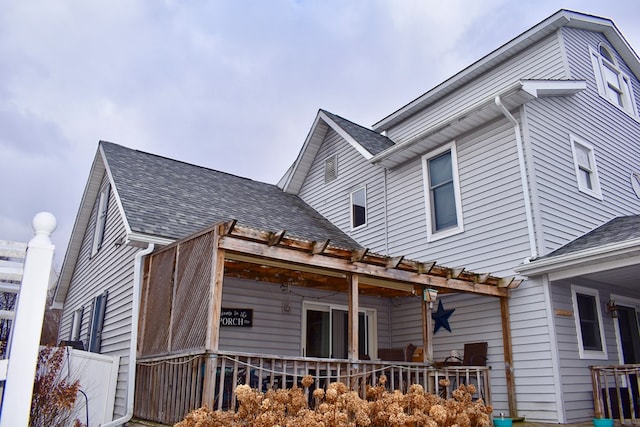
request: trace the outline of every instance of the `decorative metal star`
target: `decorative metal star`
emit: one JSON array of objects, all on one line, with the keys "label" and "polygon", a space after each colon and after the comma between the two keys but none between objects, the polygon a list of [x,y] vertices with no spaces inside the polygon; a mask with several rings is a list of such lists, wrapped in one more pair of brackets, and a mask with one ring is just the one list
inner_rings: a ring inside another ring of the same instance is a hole
[{"label": "decorative metal star", "polygon": [[436,311],[431,314],[432,319],[435,321],[434,328],[434,334],[442,327],[451,332],[451,328],[448,319],[456,309],[450,309],[446,310],[443,306],[441,299],[438,303],[438,307]]}]

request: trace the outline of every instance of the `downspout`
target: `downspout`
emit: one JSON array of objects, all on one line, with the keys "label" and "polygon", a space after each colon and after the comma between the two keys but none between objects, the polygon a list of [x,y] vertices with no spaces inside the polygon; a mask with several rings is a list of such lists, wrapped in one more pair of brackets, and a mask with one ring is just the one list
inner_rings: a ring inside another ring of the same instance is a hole
[{"label": "downspout", "polygon": [[531,255],[530,258],[533,259],[537,258],[537,248],[533,224],[533,218],[528,185],[528,181],[526,171],[526,165],[524,155],[523,142],[522,142],[520,126],[516,120],[503,104],[499,95],[495,97],[495,103],[502,112],[505,117],[513,124],[516,140],[519,165],[524,201],[524,205],[528,231]]},{"label": "downspout", "polygon": [[154,249],[154,243],[149,243],[148,247],[135,253],[134,266],[134,278],[133,283],[132,306],[131,335],[130,341],[129,362],[127,389],[126,414],[122,417],[101,425],[101,427],[114,427],[123,425],[131,419],[133,415],[136,366],[137,346],[138,328],[140,304],[141,286],[143,271],[142,261],[143,257],[151,253]]},{"label": "downspout", "polygon": [[388,199],[387,176],[387,172],[388,172],[387,168],[384,168],[383,180],[384,216],[384,239],[385,255],[389,256],[389,242],[388,221]]}]

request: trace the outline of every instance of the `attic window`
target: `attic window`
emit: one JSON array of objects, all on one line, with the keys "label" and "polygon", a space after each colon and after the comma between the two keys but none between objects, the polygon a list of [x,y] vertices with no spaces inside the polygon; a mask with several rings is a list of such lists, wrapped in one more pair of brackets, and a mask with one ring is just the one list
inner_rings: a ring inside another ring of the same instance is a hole
[{"label": "attic window", "polygon": [[338,172],[337,168],[338,166],[338,162],[337,155],[332,155],[325,160],[325,183],[329,183],[337,178]]},{"label": "attic window", "polygon": [[637,117],[637,113],[635,105],[635,101],[630,77],[622,71],[613,54],[607,47],[601,44],[597,52],[591,48],[590,49],[595,78],[599,94],[604,98],[633,117]]}]

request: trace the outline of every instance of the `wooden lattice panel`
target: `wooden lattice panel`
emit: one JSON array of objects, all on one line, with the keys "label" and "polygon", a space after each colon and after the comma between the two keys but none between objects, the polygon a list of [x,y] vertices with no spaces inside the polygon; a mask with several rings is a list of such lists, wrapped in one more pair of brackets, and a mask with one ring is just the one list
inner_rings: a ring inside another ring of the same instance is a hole
[{"label": "wooden lattice panel", "polygon": [[151,256],[149,263],[149,273],[142,290],[142,299],[141,303],[143,319],[142,326],[140,333],[142,339],[140,351],[142,355],[162,354],[168,352],[170,316],[172,302],[174,270],[176,249],[172,247],[168,250],[160,252]]},{"label": "wooden lattice panel", "polygon": [[213,231],[182,243],[178,246],[176,284],[173,309],[172,338],[171,350],[176,351],[200,348],[205,347],[208,313],[210,302],[209,294],[213,251]]}]

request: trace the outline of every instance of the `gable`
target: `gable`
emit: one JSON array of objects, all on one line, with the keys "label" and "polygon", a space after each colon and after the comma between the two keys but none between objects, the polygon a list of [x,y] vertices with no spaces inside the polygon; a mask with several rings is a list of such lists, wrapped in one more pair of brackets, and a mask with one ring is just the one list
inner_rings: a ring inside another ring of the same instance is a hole
[{"label": "gable", "polygon": [[280,181],[279,185],[286,193],[298,194],[329,129],[334,130],[348,144],[352,147],[363,157],[368,160],[394,145],[393,141],[385,136],[338,116],[320,109],[300,152],[295,162]]}]

